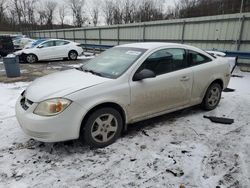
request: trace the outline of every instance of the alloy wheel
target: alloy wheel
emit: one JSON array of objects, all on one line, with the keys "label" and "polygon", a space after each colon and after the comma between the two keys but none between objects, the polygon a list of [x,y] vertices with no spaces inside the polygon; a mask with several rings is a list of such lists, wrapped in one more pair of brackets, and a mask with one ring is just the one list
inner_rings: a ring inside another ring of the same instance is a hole
[{"label": "alloy wheel", "polygon": [[36,57],[34,55],[30,54],[31,55],[27,55],[26,59],[28,63],[35,63],[36,61]]},{"label": "alloy wheel", "polygon": [[220,92],[219,88],[215,87],[213,87],[210,91],[208,97],[208,103],[211,107],[216,106],[220,98]]},{"label": "alloy wheel", "polygon": [[74,52],[70,52],[69,56],[71,60],[76,60],[77,58],[77,54]]},{"label": "alloy wheel", "polygon": [[118,129],[118,122],[116,118],[111,114],[103,114],[96,118],[96,119],[92,125],[91,131],[91,135],[94,140],[99,143],[105,143],[112,139],[115,135]]}]

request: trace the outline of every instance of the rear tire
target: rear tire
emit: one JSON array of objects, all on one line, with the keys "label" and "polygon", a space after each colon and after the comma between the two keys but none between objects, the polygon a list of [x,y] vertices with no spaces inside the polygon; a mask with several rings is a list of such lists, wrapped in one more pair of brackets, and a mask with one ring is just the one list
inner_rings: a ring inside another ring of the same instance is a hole
[{"label": "rear tire", "polygon": [[68,58],[71,60],[77,60],[78,54],[75,50],[71,50],[68,55]]},{"label": "rear tire", "polygon": [[26,62],[32,64],[32,63],[36,63],[38,60],[37,56],[33,54],[30,54],[26,55],[26,59],[25,57]]},{"label": "rear tire", "polygon": [[81,136],[83,136],[84,141],[90,146],[96,148],[100,148],[105,147],[115,142],[120,135],[122,130],[123,124],[122,117],[120,113],[116,110],[112,108],[106,107],[108,108],[102,108],[95,111],[91,114],[90,115],[86,121],[85,125],[82,125],[83,127],[81,134]]},{"label": "rear tire", "polygon": [[216,83],[212,83],[208,88],[206,92],[205,96],[201,105],[204,110],[212,110],[216,108],[220,101],[221,97],[222,88],[221,88],[220,84]]}]

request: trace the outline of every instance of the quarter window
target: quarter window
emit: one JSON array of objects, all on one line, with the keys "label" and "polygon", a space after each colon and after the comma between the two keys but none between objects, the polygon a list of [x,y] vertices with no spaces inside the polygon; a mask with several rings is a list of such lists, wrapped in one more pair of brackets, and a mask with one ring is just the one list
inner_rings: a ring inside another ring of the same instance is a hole
[{"label": "quarter window", "polygon": [[201,64],[208,62],[212,61],[211,60],[210,58],[204,55],[197,52],[191,51],[189,51],[188,56],[189,65],[192,66],[193,66]]},{"label": "quarter window", "polygon": [[153,71],[157,75],[159,75],[174,71],[185,68],[187,67],[185,51],[184,49],[162,49],[164,50],[160,50],[150,55],[141,66],[138,71],[140,71],[143,69],[148,69]]}]

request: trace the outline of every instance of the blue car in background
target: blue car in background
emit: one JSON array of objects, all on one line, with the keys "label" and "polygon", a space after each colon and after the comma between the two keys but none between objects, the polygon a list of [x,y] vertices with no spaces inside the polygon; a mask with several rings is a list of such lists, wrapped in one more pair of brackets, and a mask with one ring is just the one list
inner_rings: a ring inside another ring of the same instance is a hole
[{"label": "blue car in background", "polygon": [[28,48],[32,48],[36,46],[45,41],[47,40],[45,39],[40,39],[36,40],[33,42],[28,46],[26,46],[26,50]]}]

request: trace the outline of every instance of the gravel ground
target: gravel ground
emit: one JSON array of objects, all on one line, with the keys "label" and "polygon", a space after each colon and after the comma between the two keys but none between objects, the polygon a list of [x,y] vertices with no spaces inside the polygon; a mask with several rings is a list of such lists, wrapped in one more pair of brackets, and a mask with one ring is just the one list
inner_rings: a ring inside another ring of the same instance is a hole
[{"label": "gravel ground", "polygon": [[90,58],[92,58],[92,56],[89,57],[81,56],[75,61],[65,60],[44,61],[43,61],[33,64],[21,63],[20,66],[21,71],[21,75],[20,77],[12,78],[7,78],[3,62],[3,61],[0,57],[0,82],[9,83],[18,82],[23,81],[21,82],[28,81],[33,81],[35,78],[59,71],[70,69],[73,67],[75,67],[79,66],[84,63]]},{"label": "gravel ground", "polygon": [[[190,108],[135,124],[131,125],[127,133],[115,143],[103,149],[92,149],[77,140],[68,142],[54,143],[42,143],[29,138],[22,132],[15,118],[14,108],[15,102],[20,93],[28,86],[29,82],[17,82],[9,84],[0,83],[0,133],[1,137],[0,148],[0,188],[16,187],[20,188],[25,187],[81,187],[85,188],[90,187],[158,187],[177,188],[181,186],[188,188],[247,188],[250,184],[250,108],[250,73],[241,73],[238,69],[235,74],[244,76],[243,78],[235,77],[231,79],[229,87],[237,90],[235,92],[223,93],[221,102],[216,110],[205,112],[196,107]],[[228,125],[213,123],[203,117],[203,115],[223,116],[233,118],[235,123]]]}]

